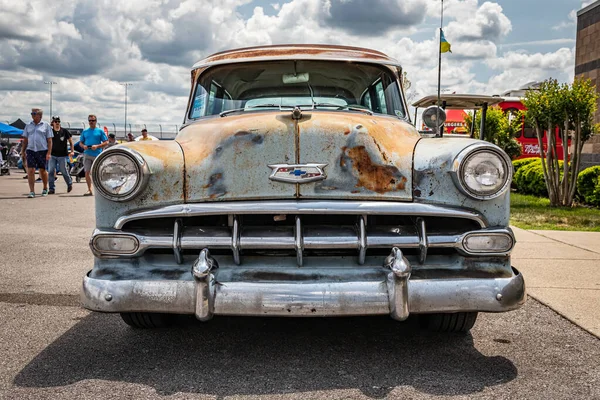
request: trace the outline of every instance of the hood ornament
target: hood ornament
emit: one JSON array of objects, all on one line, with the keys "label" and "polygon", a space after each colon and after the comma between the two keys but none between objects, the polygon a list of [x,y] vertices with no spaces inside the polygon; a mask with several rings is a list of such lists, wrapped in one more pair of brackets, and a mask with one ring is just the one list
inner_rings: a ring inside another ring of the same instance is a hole
[{"label": "hood ornament", "polygon": [[269,178],[270,180],[288,183],[294,183],[302,184],[326,179],[326,175],[323,170],[328,164],[309,163],[305,164],[275,164],[267,165],[273,170]]}]

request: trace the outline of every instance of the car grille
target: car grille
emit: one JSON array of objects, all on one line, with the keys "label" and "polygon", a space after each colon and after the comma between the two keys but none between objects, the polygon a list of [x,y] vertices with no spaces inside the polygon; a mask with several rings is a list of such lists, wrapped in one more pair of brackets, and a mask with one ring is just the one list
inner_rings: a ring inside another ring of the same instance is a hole
[{"label": "car grille", "polygon": [[133,214],[120,219],[115,226],[120,232],[136,235],[141,247],[135,255],[141,255],[143,251],[164,250],[173,251],[178,262],[182,262],[182,254],[207,248],[214,254],[231,254],[236,265],[242,264],[244,255],[257,255],[274,257],[296,255],[297,265],[302,266],[305,258],[313,256],[355,255],[357,264],[364,264],[367,254],[388,254],[392,246],[418,255],[420,263],[424,262],[428,252],[449,250],[454,252],[459,246],[465,233],[486,228],[485,218],[476,213],[466,210],[410,203],[372,202],[320,202],[299,201],[295,202],[239,202],[211,207],[210,203],[204,204],[173,206]]}]

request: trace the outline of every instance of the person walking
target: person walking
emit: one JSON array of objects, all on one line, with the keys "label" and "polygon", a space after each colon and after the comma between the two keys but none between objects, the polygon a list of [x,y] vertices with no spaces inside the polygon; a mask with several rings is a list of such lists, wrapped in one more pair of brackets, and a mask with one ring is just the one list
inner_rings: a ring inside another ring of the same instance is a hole
[{"label": "person walking", "polygon": [[43,185],[42,197],[46,197],[48,193],[48,183],[47,164],[51,157],[53,133],[52,129],[48,123],[42,120],[43,112],[40,108],[32,108],[31,115],[33,120],[27,124],[23,130],[22,136],[23,138],[22,157],[27,163],[27,175],[30,192],[27,198],[35,198],[35,193],[34,189],[35,181],[35,168],[39,169],[39,173],[42,179]]},{"label": "person walking", "polygon": [[94,159],[101,153],[103,149],[108,143],[108,139],[104,130],[97,127],[97,116],[91,113],[88,117],[89,128],[83,131],[80,137],[80,142],[81,146],[84,150],[84,163],[85,177],[88,188],[88,190],[83,196],[93,196],[92,187],[92,181],[90,173]]},{"label": "person walking", "polygon": [[57,169],[60,171],[67,185],[67,192],[72,192],[72,179],[67,169],[67,156],[74,156],[74,147],[71,134],[68,130],[61,127],[60,117],[54,115],[51,120],[53,133],[51,157],[48,164],[49,182],[49,190],[48,194],[55,194],[55,181],[56,177],[55,173]]},{"label": "person walking", "polygon": [[131,132],[127,134],[127,140],[128,142],[132,142],[136,140],[135,139],[132,133]]}]

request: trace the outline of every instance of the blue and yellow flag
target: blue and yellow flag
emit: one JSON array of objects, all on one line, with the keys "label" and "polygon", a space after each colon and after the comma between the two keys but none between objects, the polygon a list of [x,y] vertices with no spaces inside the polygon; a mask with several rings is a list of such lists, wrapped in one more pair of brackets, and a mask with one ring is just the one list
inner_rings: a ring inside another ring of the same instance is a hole
[{"label": "blue and yellow flag", "polygon": [[451,45],[446,39],[444,35],[443,30],[440,30],[441,34],[440,41],[440,49],[441,53],[449,52],[453,52],[451,50]]}]

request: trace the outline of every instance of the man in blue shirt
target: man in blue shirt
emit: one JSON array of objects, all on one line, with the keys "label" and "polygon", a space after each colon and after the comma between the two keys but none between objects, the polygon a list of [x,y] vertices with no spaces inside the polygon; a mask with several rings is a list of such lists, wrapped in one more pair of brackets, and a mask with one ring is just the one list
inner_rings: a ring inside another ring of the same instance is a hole
[{"label": "man in blue shirt", "polygon": [[30,191],[28,198],[35,198],[34,188],[35,180],[35,168],[39,169],[43,184],[42,196],[47,196],[48,192],[48,175],[46,171],[48,161],[51,157],[53,132],[51,126],[46,122],[41,120],[43,115],[43,110],[34,107],[31,112],[32,121],[25,126],[22,134],[23,140],[23,144],[21,152],[22,157],[27,163],[27,174]]},{"label": "man in blue shirt", "polygon": [[97,117],[92,114],[88,116],[88,122],[90,126],[88,129],[84,130],[80,136],[80,143],[84,151],[84,165],[86,182],[89,190],[83,196],[93,196],[92,187],[92,180],[90,174],[91,169],[94,159],[101,153],[103,148],[108,144],[108,139],[104,131],[97,127]]}]

